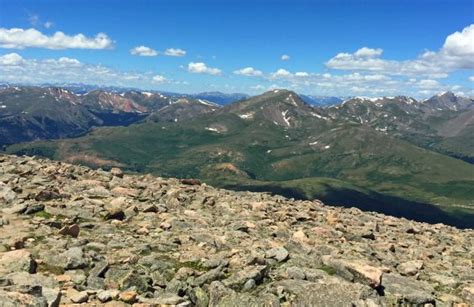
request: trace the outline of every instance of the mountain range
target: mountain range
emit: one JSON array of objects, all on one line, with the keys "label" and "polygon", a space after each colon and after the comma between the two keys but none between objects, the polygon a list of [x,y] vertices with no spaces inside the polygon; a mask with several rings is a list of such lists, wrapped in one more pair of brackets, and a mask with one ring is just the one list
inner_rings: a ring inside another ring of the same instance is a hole
[{"label": "mountain range", "polygon": [[[45,133],[34,136],[33,129],[10,143],[45,138],[61,138],[88,133],[77,138],[12,145],[5,150],[10,153],[35,155],[102,168],[118,166],[130,172],[148,172],[165,177],[197,178],[216,186],[240,190],[266,191],[300,199],[321,199],[327,204],[357,207],[427,222],[441,222],[462,227],[474,227],[474,156],[473,123],[474,101],[470,98],[457,96],[449,92],[440,94],[423,101],[404,96],[375,98],[353,97],[335,105],[320,107],[309,104],[305,98],[292,91],[276,89],[254,97],[244,98],[224,106],[200,98],[172,97],[159,93],[132,91],[117,93],[96,90],[82,94],[73,94],[67,90],[25,87],[9,88],[0,91],[0,118],[3,135],[15,135],[7,130],[17,123],[48,123],[57,119],[47,112],[41,114],[40,109],[49,107],[64,127],[74,127],[70,135],[53,132],[50,137]],[[71,116],[73,109],[82,125],[71,125],[69,120],[60,116],[63,109]],[[12,118],[19,119],[8,126],[3,123]],[[117,127],[93,128],[104,125]],[[40,128],[45,132],[51,125]]]}]

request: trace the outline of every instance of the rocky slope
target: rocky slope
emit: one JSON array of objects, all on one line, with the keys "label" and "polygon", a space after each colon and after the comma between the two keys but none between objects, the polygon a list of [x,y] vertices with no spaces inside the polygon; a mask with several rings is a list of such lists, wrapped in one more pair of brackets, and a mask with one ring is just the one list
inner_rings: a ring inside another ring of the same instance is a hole
[{"label": "rocky slope", "polygon": [[404,304],[431,306],[467,306],[474,303],[474,281],[473,258],[474,234],[472,230],[461,230],[440,224],[430,225],[358,210],[328,207],[317,201],[296,201],[261,193],[234,192],[213,188],[194,180],[165,179],[146,175],[125,175],[117,168],[109,172],[29,157],[0,156],[0,306],[56,306],[60,304],[84,303],[113,306],[157,306],[166,305],[189,306],[390,306]]}]

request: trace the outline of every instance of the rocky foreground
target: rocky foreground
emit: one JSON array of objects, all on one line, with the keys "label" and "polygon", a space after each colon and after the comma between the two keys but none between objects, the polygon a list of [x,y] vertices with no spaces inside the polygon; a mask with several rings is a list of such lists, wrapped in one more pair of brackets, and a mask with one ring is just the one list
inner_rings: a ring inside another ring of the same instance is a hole
[{"label": "rocky foreground", "polygon": [[190,180],[165,179],[149,176],[124,175],[118,168],[110,172],[29,157],[0,156],[0,306],[51,306],[74,304],[117,306],[170,306],[391,306],[395,305],[448,306],[468,306],[474,304],[474,232],[441,225],[430,225],[358,210],[328,207],[317,201],[296,201],[262,193],[236,192],[218,189]]}]

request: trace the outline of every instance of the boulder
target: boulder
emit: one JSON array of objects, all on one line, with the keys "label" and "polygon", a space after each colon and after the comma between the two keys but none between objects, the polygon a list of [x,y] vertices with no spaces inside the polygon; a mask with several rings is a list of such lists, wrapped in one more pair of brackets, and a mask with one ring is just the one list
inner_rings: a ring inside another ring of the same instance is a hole
[{"label": "boulder", "polygon": [[15,272],[22,272],[35,273],[37,265],[30,252],[21,248],[20,250],[16,250],[0,254],[0,272],[6,273]]}]

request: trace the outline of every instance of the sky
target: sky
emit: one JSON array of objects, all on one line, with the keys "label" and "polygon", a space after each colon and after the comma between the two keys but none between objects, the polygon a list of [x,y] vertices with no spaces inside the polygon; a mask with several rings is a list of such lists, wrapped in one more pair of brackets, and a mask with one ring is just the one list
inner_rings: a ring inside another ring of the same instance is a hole
[{"label": "sky", "polygon": [[328,96],[386,96],[405,95],[420,98],[449,90],[462,95],[474,96],[474,0],[324,0],[320,1],[290,0],[217,1],[181,0],[100,0],[88,1],[66,0],[0,0],[0,82],[28,84],[61,83],[80,83],[96,85],[133,87],[143,89],[190,93],[215,91],[257,94],[273,88],[287,88],[305,94]]}]

